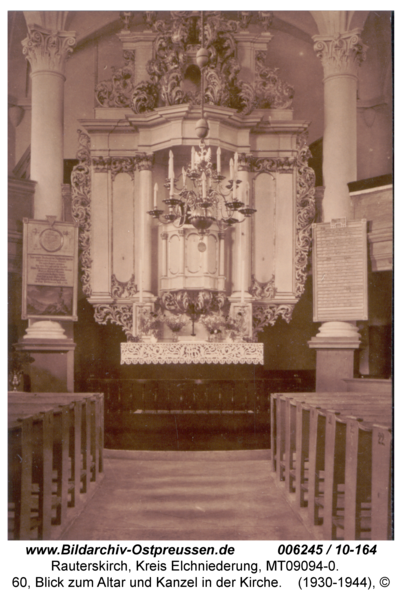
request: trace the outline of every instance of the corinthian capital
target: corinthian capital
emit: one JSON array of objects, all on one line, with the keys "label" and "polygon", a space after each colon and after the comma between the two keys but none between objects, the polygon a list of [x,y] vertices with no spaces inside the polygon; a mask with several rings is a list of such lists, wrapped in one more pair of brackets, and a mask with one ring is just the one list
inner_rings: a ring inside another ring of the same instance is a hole
[{"label": "corinthian capital", "polygon": [[31,64],[32,73],[39,71],[50,71],[64,74],[64,68],[65,60],[72,52],[76,41],[75,36],[75,32],[70,32],[62,31],[54,32],[34,24],[28,28],[28,36],[22,41],[23,53]]},{"label": "corinthian capital", "polygon": [[324,73],[325,77],[343,74],[357,75],[357,70],[361,63],[366,57],[367,46],[363,44],[360,35],[362,29],[356,29],[333,36],[323,35],[317,35],[313,36],[314,43],[314,50],[322,62],[324,69]]},{"label": "corinthian capital", "polygon": [[153,154],[139,153],[137,156],[137,161],[138,169],[139,171],[146,170],[152,170],[153,168],[154,156]]}]

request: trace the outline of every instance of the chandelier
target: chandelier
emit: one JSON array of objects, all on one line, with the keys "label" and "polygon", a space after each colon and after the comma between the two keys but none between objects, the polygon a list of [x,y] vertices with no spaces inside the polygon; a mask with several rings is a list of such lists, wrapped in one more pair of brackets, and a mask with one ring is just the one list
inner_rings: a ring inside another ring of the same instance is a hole
[{"label": "chandelier", "polygon": [[[180,178],[176,179],[174,173],[174,156],[172,150],[169,151],[168,177],[164,185],[169,191],[169,197],[163,200],[167,207],[167,211],[157,208],[157,201],[158,185],[154,185],[154,208],[147,213],[164,224],[173,223],[178,229],[187,224],[193,225],[201,237],[208,234],[210,228],[214,223],[222,230],[243,222],[257,211],[249,205],[249,188],[248,183],[240,188],[242,181],[237,179],[238,163],[238,153],[229,162],[230,176],[224,192],[223,182],[226,178],[221,174],[221,149],[217,147],[216,158],[216,165],[212,163],[211,156],[212,152],[210,147],[206,147],[204,140],[208,133],[209,126],[204,114],[204,68],[209,62],[209,51],[203,47],[204,31],[203,12],[201,12],[201,47],[197,53],[196,60],[201,72],[201,117],[196,124],[196,133],[200,140],[199,149],[191,148],[191,160],[186,169],[183,166]],[[242,199],[238,198],[241,192]]]},{"label": "chandelier", "polygon": [[[241,180],[237,179],[238,154],[234,154],[234,159],[230,159],[230,176],[225,192],[221,183],[226,179],[221,173],[221,149],[217,147],[216,160],[216,166],[212,164],[211,155],[211,147],[207,147],[202,139],[199,145],[199,151],[192,147],[191,152],[191,161],[185,170],[184,166],[180,176],[177,180],[174,175],[174,156],[172,151],[169,152],[169,175],[164,186],[169,190],[169,197],[162,201],[169,207],[167,213],[163,210],[156,207],[158,187],[156,183],[154,189],[154,208],[147,213],[165,224],[172,223],[179,228],[186,224],[192,224],[201,236],[206,235],[210,227],[215,223],[222,230],[242,222],[256,212],[249,204],[249,191],[248,182],[240,189]],[[241,190],[242,199],[238,198]],[[181,178],[181,185],[177,184]]]}]

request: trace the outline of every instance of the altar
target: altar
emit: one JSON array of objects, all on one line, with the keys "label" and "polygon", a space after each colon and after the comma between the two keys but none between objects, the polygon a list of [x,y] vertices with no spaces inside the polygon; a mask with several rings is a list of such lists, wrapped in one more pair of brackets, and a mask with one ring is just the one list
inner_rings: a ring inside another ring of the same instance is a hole
[{"label": "altar", "polygon": [[[196,53],[187,25],[195,19],[180,14],[160,33],[157,24],[139,38],[136,32],[123,31],[119,36],[124,64],[118,72],[132,80],[131,99],[125,106],[114,100],[122,95],[115,87],[115,78],[98,83],[94,118],[82,120],[78,154],[79,162],[72,172],[72,202],[74,216],[81,228],[81,257],[83,289],[94,309],[94,320],[101,325],[112,323],[121,327],[128,341],[121,344],[121,364],[244,364],[263,364],[263,347],[257,336],[280,318],[289,324],[294,308],[304,291],[311,237],[311,224],[315,216],[314,195],[314,173],[308,165],[307,121],[294,119],[292,106],[293,88],[267,66],[270,35],[264,30],[249,39],[237,24],[230,32],[223,17],[206,15],[206,24],[213,32],[205,63]],[[241,89],[242,104],[231,105],[233,85]],[[190,72],[198,73],[193,93],[187,90]],[[196,337],[197,342],[171,339],[179,335]],[[165,75],[145,82],[144,75],[157,72]],[[235,79],[239,72],[247,73],[247,81]],[[134,59],[141,62],[141,68],[131,70]],[[155,335],[159,341],[154,344],[145,338]],[[174,94],[166,91],[174,80]],[[172,48],[172,55],[166,56],[165,47]],[[176,55],[180,68],[170,59]],[[216,334],[222,336],[221,340],[209,339]],[[269,80],[269,98],[264,95]]]},{"label": "altar", "polygon": [[146,343],[121,343],[121,364],[131,365],[146,364],[244,364],[253,365],[264,364],[264,343],[218,343],[202,342],[182,342],[174,343],[168,342]]}]

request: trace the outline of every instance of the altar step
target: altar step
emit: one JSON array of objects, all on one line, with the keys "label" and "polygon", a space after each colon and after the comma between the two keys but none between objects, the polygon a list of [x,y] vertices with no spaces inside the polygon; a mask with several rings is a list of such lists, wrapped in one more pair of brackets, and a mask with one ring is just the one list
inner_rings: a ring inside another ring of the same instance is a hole
[{"label": "altar step", "polygon": [[105,438],[105,448],[115,449],[158,451],[162,450],[177,451],[251,450],[256,449],[269,449],[270,440],[269,413],[256,414],[251,411],[221,411],[179,410],[165,411],[161,410],[149,411],[139,410],[135,412],[126,412],[116,415],[109,414],[106,419]]}]

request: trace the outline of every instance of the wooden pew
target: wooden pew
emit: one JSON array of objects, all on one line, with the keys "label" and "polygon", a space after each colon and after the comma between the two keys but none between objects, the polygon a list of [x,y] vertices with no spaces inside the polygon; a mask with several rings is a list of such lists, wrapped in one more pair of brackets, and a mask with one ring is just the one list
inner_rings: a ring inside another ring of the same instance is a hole
[{"label": "wooden pew", "polygon": [[[324,539],[333,539],[332,531],[328,529],[331,525],[332,515],[331,507],[338,490],[338,486],[346,486],[346,481],[353,480],[353,473],[346,479],[345,463],[355,451],[348,441],[348,429],[352,428],[359,423],[357,417],[381,422],[388,410],[387,419],[391,417],[391,410],[385,406],[377,407],[341,403],[343,404],[332,403],[331,409],[312,407],[310,413],[309,463],[308,492],[308,520],[311,525],[319,525],[324,523]],[[351,518],[355,518],[355,511]],[[353,502],[347,505],[352,506]]]},{"label": "wooden pew", "polygon": [[[361,405],[362,399],[362,395],[358,393],[338,394],[299,394],[273,394],[271,397],[271,414],[272,442],[271,454],[273,469],[277,474],[280,480],[286,480],[287,486],[290,492],[291,483],[290,479],[295,476],[296,468],[292,469],[292,456],[296,449],[297,428],[299,427],[299,435],[303,428],[303,423],[298,422],[296,417],[297,409],[296,410],[297,403],[304,403],[306,410],[310,406],[318,405],[323,406],[331,405],[335,400],[339,403],[349,403],[355,401],[357,405]],[[383,403],[388,403],[389,399],[369,395],[365,395],[364,400],[366,402],[371,400]],[[299,419],[302,419],[302,414],[298,414]],[[304,428],[308,425],[305,421]]]},{"label": "wooden pew", "polygon": [[77,509],[85,499],[91,485],[95,485],[100,478],[103,470],[103,399],[101,395],[59,394],[18,394],[10,393],[9,398],[9,495],[14,518],[11,535],[13,539],[31,539],[32,530],[37,530],[37,539],[52,539],[55,529],[66,525],[68,509]]},{"label": "wooden pew", "polygon": [[[338,500],[339,496],[334,485],[332,494],[324,500],[326,507],[328,503],[328,522],[334,529],[331,533],[333,538],[349,540],[356,539],[389,539],[391,518],[390,503],[390,439],[392,427],[392,415],[383,410],[371,414],[365,413],[362,421],[352,417],[346,418],[340,416],[335,420],[346,424],[346,441],[345,446],[343,514],[337,516]],[[383,501],[378,495],[381,482],[384,486],[384,491]],[[377,517],[381,519],[384,525],[376,526]],[[383,454],[381,452],[383,443],[388,450]],[[337,530],[344,533],[340,538],[337,534]],[[383,441],[387,435],[389,445]],[[373,525],[375,535],[381,537],[373,537]],[[380,449],[380,456],[376,456]],[[324,525],[326,520],[324,515]]]},{"label": "wooden pew", "polygon": [[[294,496],[297,510],[302,511],[305,506],[310,526],[322,525],[322,539],[333,539],[337,530],[345,529],[344,539],[363,539],[368,536],[374,539],[389,539],[391,526],[391,481],[390,474],[392,406],[390,398],[358,393],[296,394],[276,394],[271,397],[271,429],[273,437],[271,447],[273,468],[279,480],[285,481],[285,490]],[[370,518],[374,511],[381,511],[381,520]],[[381,447],[374,452],[374,439],[381,441]]]}]

